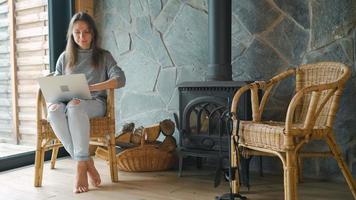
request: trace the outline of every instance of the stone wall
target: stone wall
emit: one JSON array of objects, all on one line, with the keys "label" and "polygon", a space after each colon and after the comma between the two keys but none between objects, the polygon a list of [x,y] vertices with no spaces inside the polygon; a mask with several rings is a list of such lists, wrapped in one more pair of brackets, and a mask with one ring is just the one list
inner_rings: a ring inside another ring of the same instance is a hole
[{"label": "stone wall", "polygon": [[[125,72],[127,77],[127,86],[117,92],[117,130],[121,129],[122,124],[133,121],[138,125],[145,125],[155,123],[166,118],[173,118],[173,113],[178,112],[178,96],[176,85],[185,81],[204,81],[207,70],[208,42],[208,21],[207,0],[97,0],[95,4],[95,16],[102,38],[102,46],[111,51],[118,62]],[[353,75],[346,88],[345,93],[341,100],[341,105],[335,125],[336,138],[347,156],[347,160],[355,175],[356,169],[356,106],[352,99],[356,99],[355,58],[355,48],[356,0],[232,0],[233,8],[232,25],[232,54],[233,80],[266,80],[290,67],[294,67],[300,64],[321,61],[340,61],[352,67]],[[287,106],[287,101],[293,94],[291,80],[287,80],[284,84],[280,84],[267,108],[265,118],[270,119],[284,118],[283,113]],[[341,177],[336,162],[330,159],[307,159],[304,167],[306,175],[328,178]],[[277,172],[275,164],[274,159],[264,159],[265,170]],[[326,148],[321,144],[311,144],[309,148]]]}]

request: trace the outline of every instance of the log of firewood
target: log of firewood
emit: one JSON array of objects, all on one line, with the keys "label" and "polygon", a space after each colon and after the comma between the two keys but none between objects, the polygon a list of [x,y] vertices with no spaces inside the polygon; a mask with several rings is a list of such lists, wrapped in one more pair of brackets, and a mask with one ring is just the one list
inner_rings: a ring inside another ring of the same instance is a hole
[{"label": "log of firewood", "polygon": [[172,136],[166,136],[166,137],[163,142],[159,145],[159,149],[163,151],[171,152],[175,150],[176,148],[176,141],[174,137]]},{"label": "log of firewood", "polygon": [[169,136],[173,135],[173,134],[175,130],[175,123],[169,119],[167,119],[160,122],[160,128],[162,132],[165,136]]},{"label": "log of firewood", "polygon": [[118,135],[115,139],[116,144],[121,143],[130,143],[131,139],[133,133],[131,132],[123,132],[122,134]]},{"label": "log of firewood", "polygon": [[118,146],[123,149],[132,148],[134,147],[138,147],[140,145],[129,142],[130,143],[124,143],[118,142],[117,141],[116,146]]},{"label": "log of firewood", "polygon": [[153,124],[153,125],[146,127],[143,129],[143,133],[145,138],[144,137],[145,141],[146,141],[150,143],[155,142],[159,136],[160,132],[160,124]]},{"label": "log of firewood", "polygon": [[95,152],[95,157],[108,161],[108,151],[102,147],[97,147],[96,151]]},{"label": "log of firewood", "polygon": [[122,129],[122,133],[129,132],[133,132],[134,130],[135,124],[133,123],[127,123],[125,124],[124,124]]},{"label": "log of firewood", "polygon": [[142,144],[141,143],[141,139],[143,130],[143,127],[140,127],[136,129],[135,130],[132,135],[131,138],[131,143],[138,145]]},{"label": "log of firewood", "polygon": [[115,139],[116,144],[130,143],[131,142],[131,138],[133,133],[135,124],[133,123],[128,123],[124,124],[120,135],[116,136]]}]

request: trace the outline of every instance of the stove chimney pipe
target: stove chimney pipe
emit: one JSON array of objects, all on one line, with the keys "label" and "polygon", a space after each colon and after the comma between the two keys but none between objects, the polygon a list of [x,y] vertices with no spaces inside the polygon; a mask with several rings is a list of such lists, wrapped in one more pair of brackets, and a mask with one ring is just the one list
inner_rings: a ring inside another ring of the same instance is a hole
[{"label": "stove chimney pipe", "polygon": [[231,8],[231,0],[209,0],[208,9],[208,26],[209,34],[208,32],[209,46],[209,61],[207,75],[207,81],[232,81],[231,52],[231,17],[232,13]]}]

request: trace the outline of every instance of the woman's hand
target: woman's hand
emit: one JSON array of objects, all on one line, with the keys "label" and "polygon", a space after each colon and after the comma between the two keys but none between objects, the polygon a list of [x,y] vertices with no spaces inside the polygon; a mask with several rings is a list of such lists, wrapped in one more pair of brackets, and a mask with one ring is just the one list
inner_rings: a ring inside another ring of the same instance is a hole
[{"label": "woman's hand", "polygon": [[117,84],[117,83],[116,79],[111,79],[103,82],[90,85],[89,86],[89,90],[92,91],[99,91],[109,89],[116,88]]},{"label": "woman's hand", "polygon": [[92,91],[99,91],[97,90],[96,89],[95,84],[91,84],[93,85],[89,85],[89,90]]},{"label": "woman's hand", "polygon": [[91,92],[95,91],[99,91],[107,89],[104,87],[106,86],[101,84],[105,82],[103,82],[101,83],[89,85],[89,89]]}]

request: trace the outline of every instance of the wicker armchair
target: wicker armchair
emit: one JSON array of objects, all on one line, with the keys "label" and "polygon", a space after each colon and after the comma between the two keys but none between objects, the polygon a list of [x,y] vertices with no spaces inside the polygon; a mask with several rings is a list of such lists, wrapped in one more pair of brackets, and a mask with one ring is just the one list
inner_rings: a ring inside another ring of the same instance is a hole
[{"label": "wicker armchair", "polygon": [[[62,145],[55,135],[49,123],[46,119],[47,113],[47,109],[45,101],[40,89],[37,94],[37,142],[35,162],[35,173],[34,186],[38,187],[42,186],[43,168],[44,160],[44,156],[45,152],[52,149],[51,165],[51,169],[54,169],[59,147],[63,146]],[[118,182],[118,173],[116,157],[115,142],[115,122],[114,95],[114,89],[108,90],[107,105],[107,111],[105,117],[99,117],[90,119],[90,145],[104,146],[108,148],[109,154],[109,163],[111,178],[112,182]]]},{"label": "wicker armchair", "polygon": [[[316,156],[322,156],[329,155],[335,158],[344,176],[355,199],[356,199],[356,191],[355,182],[341,155],[340,150],[335,140],[333,130],[333,124],[339,104],[339,100],[346,82],[351,74],[350,69],[341,63],[329,62],[319,62],[321,63],[303,65],[295,69],[290,69],[274,77],[267,82],[259,81],[250,84],[243,87],[235,93],[232,103],[231,111],[233,114],[234,128],[232,138],[232,157],[231,164],[233,168],[237,168],[239,160],[239,154],[237,149],[241,149],[243,154],[254,155],[278,156],[282,161],[284,172],[284,191],[286,200],[298,200],[297,191],[298,173],[298,158],[305,155]],[[277,83],[290,76],[295,76],[296,83],[295,94],[289,104],[285,120],[284,122],[262,121],[261,116],[272,89]],[[239,121],[236,117],[238,101],[242,94],[250,90],[251,96],[253,119],[252,121]],[[330,152],[306,152],[301,150],[303,145],[312,140],[324,140],[330,149]],[[234,193],[238,193],[240,188],[238,173],[236,173],[235,177],[232,183],[232,188]],[[260,100],[258,94],[259,90],[263,90],[263,95]]]}]

